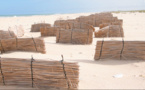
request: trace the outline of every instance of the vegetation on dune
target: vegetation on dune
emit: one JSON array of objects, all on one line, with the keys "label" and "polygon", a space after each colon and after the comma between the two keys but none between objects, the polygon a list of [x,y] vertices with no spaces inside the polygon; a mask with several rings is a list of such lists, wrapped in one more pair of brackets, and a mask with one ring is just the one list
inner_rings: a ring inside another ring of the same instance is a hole
[{"label": "vegetation on dune", "polygon": [[132,10],[128,11],[112,11],[112,13],[124,13],[128,12],[133,13],[137,12],[141,13],[145,13],[145,10]]}]

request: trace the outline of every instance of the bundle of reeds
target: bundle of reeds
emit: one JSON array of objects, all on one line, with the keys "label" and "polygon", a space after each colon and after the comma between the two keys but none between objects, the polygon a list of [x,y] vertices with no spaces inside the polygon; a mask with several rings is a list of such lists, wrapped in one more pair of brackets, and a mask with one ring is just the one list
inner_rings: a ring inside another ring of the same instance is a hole
[{"label": "bundle of reeds", "polygon": [[46,36],[56,36],[56,33],[59,28],[60,27],[42,27],[41,30],[41,37]]},{"label": "bundle of reeds", "polygon": [[4,39],[0,40],[0,51],[3,53],[9,51],[17,51],[15,50],[22,51],[29,51],[38,52],[45,53],[45,45],[43,39],[39,38],[13,38],[11,39]]},{"label": "bundle of reeds", "polygon": [[94,59],[97,60],[102,59],[106,59],[121,60],[119,59],[126,60],[145,60],[145,52],[144,54],[145,48],[145,41],[98,41],[97,43],[95,55]]},{"label": "bundle of reeds", "polygon": [[0,39],[4,39],[15,38],[16,36],[14,32],[9,30],[7,31],[0,30]]},{"label": "bundle of reeds", "polygon": [[118,18],[116,17],[112,17],[114,16],[110,13],[95,13],[97,14],[93,14],[88,16],[81,16],[77,18],[76,17],[76,21],[83,23],[89,24],[95,26],[93,27],[98,27],[100,23],[101,24],[104,22],[109,22],[114,20]]},{"label": "bundle of reeds", "polygon": [[21,37],[24,36],[24,30],[22,25],[18,25],[20,26],[9,27],[9,29],[8,30],[12,32],[14,32],[17,37]]},{"label": "bundle of reeds", "polygon": [[63,29],[59,29],[61,30],[58,30],[56,37],[56,43],[65,43],[80,44],[91,44],[93,40],[93,30],[91,29],[86,30],[82,29],[67,29],[69,30]]},{"label": "bundle of reeds", "polygon": [[36,24],[33,24],[31,27],[31,32],[40,32],[40,28],[45,27],[51,27],[51,25],[46,23],[40,23]]},{"label": "bundle of reeds", "polygon": [[87,29],[95,31],[95,28],[91,25],[83,23],[82,23],[76,22],[78,23],[70,23],[70,29],[78,29],[89,30]]},{"label": "bundle of reeds", "polygon": [[124,35],[123,28],[119,25],[110,25],[108,26],[103,28],[98,31],[95,32],[95,36],[96,38],[109,37],[124,37]]},{"label": "bundle of reeds", "polygon": [[57,24],[55,26],[59,27],[59,29],[82,29],[86,30],[91,29],[94,31],[95,31],[95,28],[91,25],[84,23],[76,22],[70,21],[72,22],[65,20],[67,21],[63,20],[60,20],[62,21],[58,21],[54,22]]},{"label": "bundle of reeds", "polygon": [[74,20],[56,20],[54,24],[55,27],[58,27],[62,29],[71,29],[71,25],[74,23],[78,23]]},{"label": "bundle of reeds", "polygon": [[115,20],[117,21],[107,23],[103,23],[99,25],[100,30],[101,29],[107,26],[112,25],[120,25],[122,28],[123,24],[123,20]]},{"label": "bundle of reeds", "polygon": [[[62,90],[67,89],[76,89],[78,88],[79,78],[79,67],[77,63],[73,63],[60,61],[36,60],[36,59],[32,61],[33,60],[25,59],[7,58],[1,58],[1,64],[2,68],[1,69],[4,77],[0,85],[4,84],[2,82],[4,81],[6,86],[15,86],[28,87],[32,87],[38,89],[52,89],[52,88],[56,90],[59,89],[59,90],[62,89]],[[1,75],[0,77],[2,77]]]}]

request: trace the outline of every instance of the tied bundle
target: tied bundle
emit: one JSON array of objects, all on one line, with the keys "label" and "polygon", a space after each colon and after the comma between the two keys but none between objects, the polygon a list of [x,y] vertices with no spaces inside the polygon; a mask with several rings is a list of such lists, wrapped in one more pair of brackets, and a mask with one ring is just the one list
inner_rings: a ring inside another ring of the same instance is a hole
[{"label": "tied bundle", "polygon": [[69,30],[63,29],[59,29],[61,30],[58,30],[56,37],[56,43],[65,43],[80,44],[91,44],[93,40],[93,30],[91,29],[86,30],[82,29],[67,29]]},{"label": "tied bundle", "polygon": [[116,60],[145,60],[145,41],[97,41],[96,50],[94,58],[95,60],[104,59],[109,60],[107,59]]},{"label": "tied bundle", "polygon": [[41,30],[41,37],[48,36],[56,36],[56,33],[59,28],[57,27],[42,27]]},{"label": "tied bundle", "polygon": [[31,32],[40,32],[40,29],[43,27],[51,27],[51,25],[46,23],[40,23],[36,24],[33,24],[31,27]]},{"label": "tied bundle", "polygon": [[38,52],[45,53],[45,45],[43,39],[39,38],[14,38],[10,39],[4,39],[0,40],[0,49],[1,53],[3,53],[9,51],[18,51],[16,50],[21,51],[29,51]]},{"label": "tied bundle", "polygon": [[2,76],[0,73],[0,79],[3,75],[4,78],[0,81],[0,85],[3,85],[3,81],[7,86],[13,86],[29,88],[33,87],[35,89],[56,89],[54,90],[60,89],[64,90],[65,89],[76,89],[78,88],[79,78],[79,67],[77,63],[67,62],[59,61],[43,60],[39,60],[33,59],[33,61],[28,59],[7,58],[1,58],[1,62],[0,63],[2,67],[1,69],[2,71]]},{"label": "tied bundle", "polygon": [[119,25],[111,25],[107,26],[103,28],[98,31],[97,31],[94,33],[96,38],[110,37],[124,37],[124,33],[123,28]]}]

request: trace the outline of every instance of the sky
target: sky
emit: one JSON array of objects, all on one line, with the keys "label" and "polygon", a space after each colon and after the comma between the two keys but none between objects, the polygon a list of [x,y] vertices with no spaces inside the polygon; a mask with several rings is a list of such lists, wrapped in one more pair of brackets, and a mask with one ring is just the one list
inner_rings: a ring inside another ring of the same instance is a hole
[{"label": "sky", "polygon": [[0,15],[19,15],[36,14],[53,14],[70,13],[79,13],[92,12],[109,11],[127,10],[145,10],[145,0],[1,0],[0,3]]}]

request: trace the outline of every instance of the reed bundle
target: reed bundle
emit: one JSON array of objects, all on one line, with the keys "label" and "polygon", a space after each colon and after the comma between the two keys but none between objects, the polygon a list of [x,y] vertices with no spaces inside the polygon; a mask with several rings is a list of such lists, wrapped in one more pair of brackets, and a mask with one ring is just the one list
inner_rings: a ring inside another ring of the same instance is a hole
[{"label": "reed bundle", "polygon": [[65,43],[80,44],[91,44],[93,40],[93,30],[89,29],[87,30],[89,31],[82,29],[67,29],[69,30],[65,29],[62,29],[58,30],[56,37],[56,43]]},{"label": "reed bundle", "polygon": [[60,27],[60,29],[71,29],[71,25],[74,23],[76,23],[76,21],[70,20],[72,21],[68,20],[56,20],[54,24],[54,26]]},{"label": "reed bundle", "polygon": [[106,59],[121,60],[119,59],[126,60],[145,60],[145,52],[144,54],[145,48],[145,41],[98,41],[97,43],[95,55],[94,59],[97,60],[102,59]]},{"label": "reed bundle", "polygon": [[99,25],[100,30],[101,29],[107,26],[112,25],[120,25],[122,28],[123,24],[123,20],[115,20],[117,21],[107,23],[103,23]]},{"label": "reed bundle", "polygon": [[62,21],[58,21],[54,22],[59,24],[55,25],[55,26],[59,27],[59,29],[82,29],[86,30],[91,29],[94,31],[95,31],[95,28],[91,25],[83,23],[71,21],[72,22],[65,20],[67,21],[64,20],[60,20]]},{"label": "reed bundle", "polygon": [[98,27],[100,23],[101,24],[105,22],[107,22],[105,23],[113,21],[117,19],[117,17],[112,17],[114,16],[110,13],[96,13],[98,14],[94,14],[87,16],[81,16],[77,18],[76,17],[76,21],[83,23],[89,24],[95,26],[93,27]]},{"label": "reed bundle", "polygon": [[31,27],[31,32],[40,32],[40,28],[45,27],[51,27],[51,25],[46,23],[40,23],[36,24],[33,24]]},{"label": "reed bundle", "polygon": [[103,28],[98,31],[95,32],[95,37],[97,38],[110,37],[124,37],[124,35],[123,28],[119,25],[110,25],[108,26]]},{"label": "reed bundle", "polygon": [[41,37],[46,36],[56,36],[56,33],[59,28],[60,27],[42,27],[41,30]]},{"label": "reed bundle", "polygon": [[[30,88],[31,87],[38,89],[52,89],[57,90],[63,89],[61,90],[68,89],[76,89],[78,88],[79,78],[79,67],[77,63],[73,63],[67,62],[57,61],[33,60],[33,61],[28,59],[24,59],[8,58],[1,58],[1,68],[3,75],[4,78],[3,79],[0,83],[0,85],[3,85],[3,80],[5,83],[5,85],[9,86],[13,86],[28,87]],[[0,78],[2,78],[2,76],[0,73]]]},{"label": "reed bundle", "polygon": [[16,50],[21,51],[29,51],[38,52],[45,53],[45,45],[43,39],[39,38],[14,38],[10,39],[4,39],[0,40],[0,49],[1,53],[3,53],[9,51],[18,51]]}]

